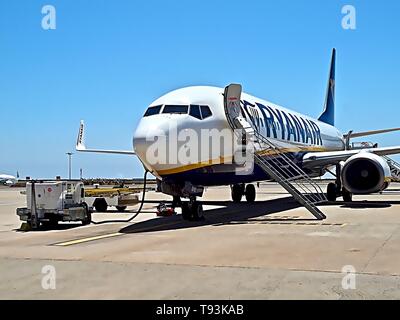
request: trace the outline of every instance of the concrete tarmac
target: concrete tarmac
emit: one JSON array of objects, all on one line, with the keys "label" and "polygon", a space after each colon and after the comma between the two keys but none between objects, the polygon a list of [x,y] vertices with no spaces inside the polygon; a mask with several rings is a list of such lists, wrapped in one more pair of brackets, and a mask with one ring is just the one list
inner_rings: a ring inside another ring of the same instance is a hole
[{"label": "concrete tarmac", "polygon": [[[319,222],[305,209],[301,207],[276,183],[263,183],[257,190],[257,203],[251,204],[230,202],[230,187],[208,188],[203,199],[206,219],[200,223],[183,221],[180,215],[164,218],[155,217],[155,204],[146,204],[143,213],[130,223],[117,223],[82,226],[78,223],[62,223],[57,229],[26,232],[17,231],[21,223],[15,213],[16,208],[25,206],[25,197],[20,194],[20,189],[0,188],[0,299],[400,299],[400,185],[394,183],[382,194],[355,196],[353,204],[338,203],[320,208],[328,218]],[[111,211],[106,213],[93,213],[93,220],[126,219],[130,214]],[[154,200],[172,198],[150,191],[145,199]],[[54,290],[49,283],[56,285]]]}]

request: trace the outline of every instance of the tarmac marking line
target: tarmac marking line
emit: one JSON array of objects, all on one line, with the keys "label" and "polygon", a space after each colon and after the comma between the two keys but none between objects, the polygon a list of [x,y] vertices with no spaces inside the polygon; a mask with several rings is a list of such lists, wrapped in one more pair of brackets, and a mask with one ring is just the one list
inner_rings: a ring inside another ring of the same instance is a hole
[{"label": "tarmac marking line", "polygon": [[124,235],[124,233],[111,233],[113,234],[108,234],[97,236],[79,239],[69,241],[58,243],[52,244],[55,246],[69,246],[97,240],[109,238],[119,236]]}]

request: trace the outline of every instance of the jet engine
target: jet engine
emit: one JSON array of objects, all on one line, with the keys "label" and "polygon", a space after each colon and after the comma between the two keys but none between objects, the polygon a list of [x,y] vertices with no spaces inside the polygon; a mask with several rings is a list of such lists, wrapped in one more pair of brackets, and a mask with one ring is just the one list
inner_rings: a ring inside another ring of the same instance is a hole
[{"label": "jet engine", "polygon": [[388,164],[383,158],[375,154],[367,152],[361,152],[355,155],[354,155],[344,162],[342,166],[341,174],[343,186],[349,191],[355,194],[367,194],[381,191],[385,189],[389,186],[391,179],[391,172]]}]

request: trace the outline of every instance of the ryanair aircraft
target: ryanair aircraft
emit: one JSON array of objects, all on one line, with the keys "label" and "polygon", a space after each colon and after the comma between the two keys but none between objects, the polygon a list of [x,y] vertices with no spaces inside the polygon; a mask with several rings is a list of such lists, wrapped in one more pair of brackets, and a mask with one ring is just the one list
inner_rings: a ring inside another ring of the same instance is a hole
[{"label": "ryanair aircraft", "polygon": [[[206,86],[193,86],[172,91],[151,103],[140,121],[133,138],[133,151],[104,150],[86,149],[84,142],[84,126],[82,121],[76,147],[77,151],[137,155],[144,167],[158,179],[160,191],[174,197],[174,204],[179,205],[181,197],[190,199],[189,205],[182,206],[183,218],[199,218],[202,214],[202,206],[196,202],[196,196],[202,196],[205,186],[231,185],[233,201],[240,201],[243,195],[250,202],[254,201],[256,192],[253,183],[259,181],[271,180],[270,176],[255,163],[252,168],[237,160],[249,142],[244,139],[243,143],[238,145],[230,144],[233,129],[228,118],[235,107],[235,101],[239,102],[234,121],[249,132],[255,132],[268,140],[274,147],[274,151],[290,155],[296,165],[306,172],[309,177],[317,177],[331,171],[336,177],[336,182],[328,184],[327,199],[334,202],[341,195],[345,201],[351,201],[353,194],[367,194],[381,191],[387,188],[390,182],[391,174],[387,161],[381,156],[400,153],[400,146],[396,147],[353,149],[349,146],[351,138],[399,130],[400,128],[362,132],[341,133],[335,126],[335,66],[336,52],[333,48],[327,91],[323,113],[316,119],[282,107],[265,100],[241,92],[241,85],[231,85],[226,88]],[[253,142],[254,151],[259,155],[267,155],[271,149]]]},{"label": "ryanair aircraft", "polygon": [[10,186],[14,185],[17,181],[17,178],[11,175],[5,174],[0,174],[0,184],[4,184],[5,185]]}]

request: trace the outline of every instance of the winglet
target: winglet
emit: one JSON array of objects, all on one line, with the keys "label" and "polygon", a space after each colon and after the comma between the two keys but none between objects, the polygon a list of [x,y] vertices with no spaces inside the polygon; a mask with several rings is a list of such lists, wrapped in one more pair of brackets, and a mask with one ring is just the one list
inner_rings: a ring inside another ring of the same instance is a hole
[{"label": "winglet", "polygon": [[334,126],[335,120],[334,122],[335,114],[335,74],[336,54],[336,50],[335,47],[332,51],[332,55],[330,68],[328,84],[327,89],[323,113],[322,113],[318,119],[318,120],[326,123],[330,125]]},{"label": "winglet", "polygon": [[76,151],[83,152],[99,153],[114,154],[135,155],[135,151],[125,150],[107,150],[91,149],[87,149],[85,143],[85,139],[84,122],[85,121],[81,120],[77,139],[76,146]]},{"label": "winglet", "polygon": [[84,121],[82,120],[81,119],[80,126],[77,139],[76,148],[77,151],[82,151],[86,150],[85,143],[84,138],[85,140],[84,131]]}]

